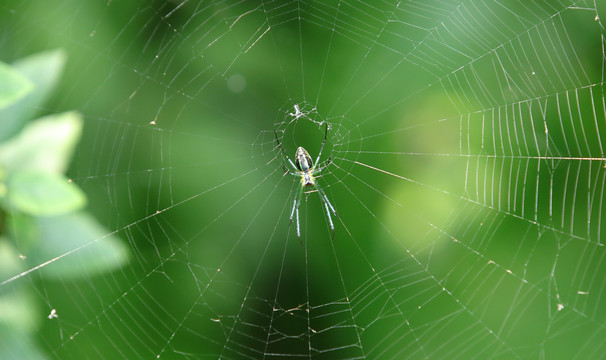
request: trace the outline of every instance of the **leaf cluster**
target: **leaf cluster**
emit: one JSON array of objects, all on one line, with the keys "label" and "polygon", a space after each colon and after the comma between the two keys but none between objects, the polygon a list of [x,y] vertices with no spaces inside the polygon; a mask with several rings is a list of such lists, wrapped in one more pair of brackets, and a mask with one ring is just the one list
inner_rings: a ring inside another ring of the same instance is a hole
[{"label": "leaf cluster", "polygon": [[0,358],[42,358],[41,353],[31,346],[31,333],[45,321],[52,321],[61,315],[63,309],[51,307],[47,313],[39,312],[34,289],[17,280],[35,271],[46,279],[62,281],[92,276],[116,269],[126,263],[128,256],[127,248],[120,239],[111,235],[85,210],[87,199],[85,193],[73,182],[65,174],[82,132],[83,120],[77,112],[54,114],[31,120],[49,97],[58,82],[66,60],[63,51],[51,51],[28,57],[9,65],[0,62],[0,336],[10,345],[0,350]]}]

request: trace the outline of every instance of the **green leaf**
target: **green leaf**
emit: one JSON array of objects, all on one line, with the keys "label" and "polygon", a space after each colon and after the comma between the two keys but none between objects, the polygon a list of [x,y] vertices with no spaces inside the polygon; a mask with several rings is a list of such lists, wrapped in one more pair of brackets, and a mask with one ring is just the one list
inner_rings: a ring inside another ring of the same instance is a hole
[{"label": "green leaf", "polygon": [[7,187],[7,195],[10,206],[21,212],[32,215],[39,216],[47,216],[63,214],[81,209],[86,204],[86,198],[83,192],[75,185],[70,183],[63,175],[45,172],[24,171],[13,174],[9,177]]},{"label": "green leaf", "polygon": [[0,110],[8,105],[17,101],[28,93],[32,91],[33,85],[31,81],[30,81],[17,70],[6,64],[0,62]]},{"label": "green leaf", "polygon": [[61,114],[53,115],[42,118],[28,124],[21,133],[11,140],[0,145],[0,165],[6,172],[11,173],[25,169],[44,172],[64,173],[68,165],[76,144],[81,134],[82,122],[80,115],[74,112],[67,112]]},{"label": "green leaf", "polygon": [[127,263],[129,256],[128,247],[118,238],[114,236],[101,226],[96,220],[86,213],[80,212],[61,216],[37,218],[38,230],[40,237],[40,242],[35,251],[27,255],[28,264],[38,265],[53,259],[57,259],[41,269],[44,275],[54,277],[62,281],[71,279],[91,276],[116,269]]},{"label": "green leaf", "polygon": [[47,99],[56,86],[60,78],[62,70],[67,58],[65,53],[60,50],[54,50],[33,55],[17,61],[12,66],[17,70],[34,85],[33,90],[23,98],[7,107],[0,110],[0,141],[6,140],[18,132],[28,120],[32,119]]}]

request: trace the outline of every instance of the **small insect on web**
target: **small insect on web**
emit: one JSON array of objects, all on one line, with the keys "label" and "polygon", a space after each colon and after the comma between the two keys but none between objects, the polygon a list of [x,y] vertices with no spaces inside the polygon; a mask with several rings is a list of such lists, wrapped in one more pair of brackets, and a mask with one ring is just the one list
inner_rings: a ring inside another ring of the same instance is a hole
[{"label": "small insect on web", "polygon": [[300,229],[299,208],[301,203],[301,199],[304,193],[317,191],[325,208],[329,225],[332,232],[332,238],[334,240],[335,230],[331,215],[331,211],[338,218],[337,213],[323,189],[319,185],[315,178],[324,168],[330,164],[330,160],[325,166],[318,166],[321,156],[327,140],[328,128],[328,124],[326,124],[324,140],[315,162],[313,162],[308,152],[302,147],[298,147],[295,154],[295,161],[293,162],[286,153],[281,144],[276,131],[274,130],[275,139],[283,157],[287,160],[291,167],[292,171],[285,169],[285,175],[289,174],[300,178],[300,187],[295,196],[289,220],[289,229],[296,214],[296,226],[298,239],[303,247]]}]

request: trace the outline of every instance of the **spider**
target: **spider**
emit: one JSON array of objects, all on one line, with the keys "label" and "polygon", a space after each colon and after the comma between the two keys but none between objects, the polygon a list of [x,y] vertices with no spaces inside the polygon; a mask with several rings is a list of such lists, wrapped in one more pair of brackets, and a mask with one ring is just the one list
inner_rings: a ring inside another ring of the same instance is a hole
[{"label": "spider", "polygon": [[287,155],[280,142],[276,130],[274,133],[277,144],[283,156],[291,166],[293,171],[289,171],[286,167],[284,175],[289,174],[295,176],[300,177],[300,187],[295,196],[289,220],[289,229],[293,219],[296,213],[297,236],[302,246],[299,215],[299,209],[303,193],[307,194],[313,192],[318,192],[319,196],[325,207],[329,225],[332,232],[332,239],[334,239],[334,234],[335,230],[331,215],[331,211],[337,218],[338,216],[336,212],[323,189],[319,186],[315,178],[327,165],[318,167],[319,162],[323,150],[327,140],[328,124],[326,124],[325,135],[320,151],[314,163],[308,152],[302,147],[298,147],[295,154],[295,161],[293,162]]}]

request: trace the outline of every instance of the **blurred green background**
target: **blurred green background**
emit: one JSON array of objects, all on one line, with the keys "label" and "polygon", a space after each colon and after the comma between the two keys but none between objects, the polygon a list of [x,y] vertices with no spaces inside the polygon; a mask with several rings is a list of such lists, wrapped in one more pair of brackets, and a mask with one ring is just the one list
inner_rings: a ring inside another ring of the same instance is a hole
[{"label": "blurred green background", "polygon": [[[41,51],[60,49],[68,56],[62,78],[52,97],[36,111],[38,116],[72,110],[82,113],[85,127],[67,176],[87,194],[89,211],[130,249],[129,262],[119,269],[99,274],[73,268],[78,277],[48,275],[61,259],[13,280],[1,279],[0,294],[27,287],[40,324],[23,338],[0,339],[0,345],[11,350],[15,341],[40,351],[26,356],[45,358],[291,358],[498,358],[560,359],[605,357],[606,345],[604,218],[605,155],[603,5],[592,1],[487,2],[225,1],[51,1],[0,1],[0,60],[7,63]],[[274,130],[290,157],[302,145],[315,160],[322,143],[325,122],[331,126],[321,162],[331,162],[318,180],[338,212],[334,241],[318,195],[307,194],[300,208],[303,248],[288,220],[299,180],[283,173],[287,164],[276,147]],[[69,259],[84,256],[74,248],[60,251]],[[24,358],[16,349],[6,358]],[[11,312],[10,306],[0,304],[1,312]],[[46,318],[53,308],[59,317]],[[303,116],[294,116],[296,104]]]}]

